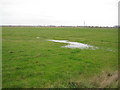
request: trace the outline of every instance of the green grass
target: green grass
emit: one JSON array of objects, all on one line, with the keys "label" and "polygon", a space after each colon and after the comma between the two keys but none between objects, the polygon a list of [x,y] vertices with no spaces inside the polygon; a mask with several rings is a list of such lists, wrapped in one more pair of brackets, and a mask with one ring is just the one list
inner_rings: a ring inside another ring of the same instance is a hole
[{"label": "green grass", "polygon": [[[98,87],[100,86],[92,83],[92,79],[95,77],[99,77],[100,76],[102,72],[106,72],[111,73],[116,71],[118,66],[118,34],[118,30],[114,28],[58,28],[36,27],[3,27],[3,34],[2,32],[3,40],[3,51],[2,49],[3,55],[3,61],[2,59],[3,67],[3,88],[45,88],[43,87],[50,88],[67,88],[86,87],[90,88],[94,87]],[[61,46],[66,45],[66,44],[47,41],[48,39],[65,40],[80,42],[96,46],[100,48],[101,49],[91,50],[72,49],[66,48],[60,48]],[[117,87],[116,83],[113,87]],[[37,37],[41,37],[39,39],[35,38]],[[114,51],[112,51],[106,50],[110,49]],[[80,82],[77,85],[76,82]]]}]

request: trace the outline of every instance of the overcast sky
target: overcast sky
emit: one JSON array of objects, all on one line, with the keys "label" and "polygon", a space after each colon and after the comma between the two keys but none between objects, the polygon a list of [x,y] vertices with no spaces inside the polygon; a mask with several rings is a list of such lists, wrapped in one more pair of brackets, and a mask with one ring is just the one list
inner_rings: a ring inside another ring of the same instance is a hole
[{"label": "overcast sky", "polygon": [[120,0],[2,0],[0,1],[1,3],[0,8],[2,8],[2,12],[0,12],[2,17],[2,24],[0,21],[0,24],[7,25],[78,25],[83,26],[84,24],[84,20],[86,25],[103,26],[113,26],[118,24],[118,1]]}]

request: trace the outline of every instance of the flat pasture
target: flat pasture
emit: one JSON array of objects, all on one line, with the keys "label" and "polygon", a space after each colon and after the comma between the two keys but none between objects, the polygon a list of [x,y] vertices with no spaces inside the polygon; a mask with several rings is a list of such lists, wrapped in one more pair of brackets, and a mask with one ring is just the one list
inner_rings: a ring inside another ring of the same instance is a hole
[{"label": "flat pasture", "polygon": [[[15,27],[3,27],[2,30],[2,70],[3,88],[87,88],[108,87],[112,88],[117,87],[118,79],[117,81],[118,59],[118,30],[115,28],[90,28],[68,27]],[[72,42],[78,42],[91,45],[98,47],[96,50],[72,48],[61,48],[61,46],[64,46],[68,44],[64,43],[51,42],[47,40],[68,40]]]}]

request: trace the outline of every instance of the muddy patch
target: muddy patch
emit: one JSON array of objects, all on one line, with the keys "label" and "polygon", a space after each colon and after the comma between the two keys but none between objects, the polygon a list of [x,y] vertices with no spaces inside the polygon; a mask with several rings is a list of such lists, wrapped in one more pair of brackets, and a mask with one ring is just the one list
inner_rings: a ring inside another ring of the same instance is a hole
[{"label": "muddy patch", "polygon": [[90,49],[94,50],[98,48],[99,47],[95,47],[91,45],[81,43],[77,42],[71,42],[67,40],[47,40],[50,41],[61,43],[65,43],[69,45],[63,46],[60,47],[69,48],[73,48],[86,49]]}]

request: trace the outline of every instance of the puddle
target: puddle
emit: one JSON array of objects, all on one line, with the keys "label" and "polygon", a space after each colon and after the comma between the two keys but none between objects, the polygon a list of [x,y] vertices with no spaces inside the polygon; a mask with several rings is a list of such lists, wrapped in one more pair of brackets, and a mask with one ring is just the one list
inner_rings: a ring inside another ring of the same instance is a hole
[{"label": "puddle", "polygon": [[86,49],[90,49],[94,50],[98,48],[99,47],[95,47],[91,45],[81,43],[75,42],[71,42],[67,40],[47,40],[50,41],[62,43],[67,43],[69,45],[63,46],[60,47],[71,48],[75,48]]}]

